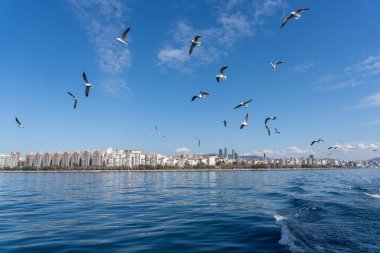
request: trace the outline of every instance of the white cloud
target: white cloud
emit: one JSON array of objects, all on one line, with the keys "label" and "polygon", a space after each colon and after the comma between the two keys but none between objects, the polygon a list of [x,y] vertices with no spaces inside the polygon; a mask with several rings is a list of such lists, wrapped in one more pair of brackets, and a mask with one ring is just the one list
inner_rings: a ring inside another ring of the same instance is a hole
[{"label": "white cloud", "polygon": [[[157,57],[158,65],[165,66],[179,70],[183,72],[190,72],[195,67],[204,64],[208,64],[214,62],[219,59],[221,55],[226,55],[226,49],[231,47],[238,41],[245,37],[250,37],[254,35],[256,30],[263,22],[264,18],[272,15],[277,11],[287,5],[284,0],[255,0],[250,2],[237,0],[228,0],[226,1],[209,1],[215,8],[215,25],[201,29],[197,29],[191,26],[188,22],[182,21],[176,22],[171,32],[172,39],[163,44],[157,53]],[[197,60],[196,62],[190,60],[193,58],[188,56],[188,49],[190,45],[190,40],[197,34],[202,35],[202,45],[194,49],[193,53]]]},{"label": "white cloud", "polygon": [[[121,45],[114,40],[114,37],[118,36],[125,28],[125,20],[127,9],[126,5],[121,0],[68,0],[74,12],[82,24],[87,33],[89,40],[91,40],[93,44],[98,57],[97,56],[99,66],[108,81],[102,82],[106,91],[111,91],[118,93],[126,89],[126,85],[124,81],[122,81],[121,76],[131,65],[131,54],[128,48]],[[113,79],[117,83],[112,83]]]},{"label": "white cloud", "polygon": [[295,72],[302,73],[307,71],[310,70],[316,66],[316,64],[314,63],[306,63],[304,64],[299,64],[293,67],[292,70]]},{"label": "white cloud", "polygon": [[181,154],[190,153],[190,149],[189,149],[186,147],[180,147],[176,149],[175,152],[179,154]]},{"label": "white cloud", "polygon": [[380,106],[380,92],[378,92],[374,94],[363,99],[359,105],[359,107],[367,107]]}]

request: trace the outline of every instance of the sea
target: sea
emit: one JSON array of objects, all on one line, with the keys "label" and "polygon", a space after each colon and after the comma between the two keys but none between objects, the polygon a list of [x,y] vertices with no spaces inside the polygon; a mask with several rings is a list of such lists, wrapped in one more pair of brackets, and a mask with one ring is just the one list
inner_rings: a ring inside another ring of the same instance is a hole
[{"label": "sea", "polygon": [[169,252],[380,252],[380,169],[348,169],[341,170],[236,171],[116,172],[70,172],[12,173],[0,172],[0,252]]}]

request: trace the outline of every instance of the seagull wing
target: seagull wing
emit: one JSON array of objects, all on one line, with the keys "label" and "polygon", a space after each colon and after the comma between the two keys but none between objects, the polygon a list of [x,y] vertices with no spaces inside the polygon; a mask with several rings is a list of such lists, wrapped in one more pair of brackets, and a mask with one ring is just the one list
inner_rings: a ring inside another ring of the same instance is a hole
[{"label": "seagull wing", "polygon": [[322,139],[318,139],[318,142],[323,141],[324,143],[324,140]]},{"label": "seagull wing", "polygon": [[226,66],[225,64],[220,70],[220,74],[223,74],[224,70],[228,68],[227,64]]},{"label": "seagull wing", "polygon": [[328,147],[328,150],[332,149],[334,147],[329,146],[331,147]]},{"label": "seagull wing", "polygon": [[70,92],[67,93],[74,98],[77,98]]},{"label": "seagull wing", "polygon": [[223,121],[225,128],[227,125],[227,121],[225,120]]},{"label": "seagull wing", "polygon": [[77,100],[74,100],[74,109],[76,109],[77,104]]},{"label": "seagull wing", "polygon": [[248,104],[248,103],[252,102],[252,99],[249,100],[245,102],[244,103],[244,104]]},{"label": "seagull wing", "polygon": [[17,117],[15,119],[18,125],[21,126],[22,124],[20,122]]},{"label": "seagull wing", "polygon": [[267,126],[265,126],[267,130],[269,137],[271,134],[271,132],[269,127]]},{"label": "seagull wing", "polygon": [[85,72],[83,70],[82,75],[83,79],[86,84],[88,84],[89,83],[86,76]]},{"label": "seagull wing", "polygon": [[291,15],[287,16],[281,25],[280,29],[284,26],[285,26],[286,23],[294,17],[294,15],[293,14],[289,14]]},{"label": "seagull wing", "polygon": [[198,142],[198,146],[200,146],[201,142],[199,138],[195,137],[195,138]]},{"label": "seagull wing", "polygon": [[193,101],[199,96],[193,96],[191,100],[192,101]]},{"label": "seagull wing", "polygon": [[204,95],[211,95],[206,92],[203,92],[202,90],[201,94]]},{"label": "seagull wing", "polygon": [[122,34],[121,36],[123,40],[125,39],[127,35],[131,28],[132,27],[128,27]]},{"label": "seagull wing", "polygon": [[297,11],[295,11],[297,14],[302,12],[305,11],[310,10],[310,8],[302,8],[298,9]]},{"label": "seagull wing", "polygon": [[282,61],[278,61],[274,64],[277,65],[283,63]]},{"label": "seagull wing", "polygon": [[266,118],[265,121],[265,126],[267,123],[271,118]]},{"label": "seagull wing", "polygon": [[244,119],[244,123],[245,121],[247,124],[248,118],[248,113],[247,112]]},{"label": "seagull wing", "polygon": [[190,56],[196,44],[197,43],[191,43],[189,50],[189,56]]},{"label": "seagull wing", "polygon": [[194,37],[194,41],[199,41],[199,39],[203,36],[200,35],[198,35]]},{"label": "seagull wing", "polygon": [[315,140],[311,142],[311,146],[317,142],[317,140],[316,142]]},{"label": "seagull wing", "polygon": [[217,83],[219,84],[219,80],[220,80],[219,76],[216,76]]},{"label": "seagull wing", "polygon": [[86,97],[88,97],[89,93],[89,91],[90,87],[88,86],[86,86],[85,93]]},{"label": "seagull wing", "polygon": [[236,106],[233,108],[236,109],[242,106],[242,104],[240,104]]}]

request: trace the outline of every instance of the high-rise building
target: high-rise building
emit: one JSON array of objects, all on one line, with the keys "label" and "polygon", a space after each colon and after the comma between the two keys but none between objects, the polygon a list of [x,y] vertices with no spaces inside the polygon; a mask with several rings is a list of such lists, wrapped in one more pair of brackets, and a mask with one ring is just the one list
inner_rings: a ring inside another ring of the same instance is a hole
[{"label": "high-rise building", "polygon": [[83,153],[81,167],[85,167],[93,165],[92,164],[92,152],[86,151]]},{"label": "high-rise building", "polygon": [[232,149],[231,154],[231,159],[236,159],[235,156],[235,152],[236,154],[235,149]]},{"label": "high-rise building", "polygon": [[62,154],[61,152],[57,152],[53,154],[52,161],[52,166],[62,166]]},{"label": "high-rise building", "polygon": [[227,158],[228,158],[227,148],[225,146],[224,151],[224,157]]},{"label": "high-rise building", "polygon": [[221,149],[219,149],[219,152],[218,157],[221,158],[223,157],[223,150]]},{"label": "high-rise building", "polygon": [[103,165],[104,157],[101,151],[97,150],[95,151],[94,152],[92,156],[92,165],[95,166],[101,166]]},{"label": "high-rise building", "polygon": [[62,158],[62,166],[64,167],[68,167],[72,166],[71,160],[72,156],[72,153],[66,152],[64,152]]},{"label": "high-rise building", "polygon": [[52,156],[50,153],[44,153],[43,157],[42,166],[45,167],[51,166]]}]

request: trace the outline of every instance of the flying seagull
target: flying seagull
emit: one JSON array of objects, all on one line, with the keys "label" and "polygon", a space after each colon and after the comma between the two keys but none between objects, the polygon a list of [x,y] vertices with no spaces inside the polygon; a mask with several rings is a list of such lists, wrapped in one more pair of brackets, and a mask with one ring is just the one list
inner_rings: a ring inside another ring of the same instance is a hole
[{"label": "flying seagull", "polygon": [[380,151],[380,150],[374,149],[373,151],[375,152]]},{"label": "flying seagull", "polygon": [[280,29],[290,20],[294,18],[297,20],[297,19],[301,18],[301,14],[300,14],[301,12],[309,10],[309,8],[301,8],[297,10],[290,13],[289,16],[286,17],[281,26]]},{"label": "flying seagull", "polygon": [[201,91],[200,90],[200,94],[196,96],[193,96],[191,100],[192,101],[193,101],[197,98],[204,99],[207,95],[211,95],[205,92]]},{"label": "flying seagull", "polygon": [[248,126],[248,114],[247,112],[244,118],[244,122],[241,123],[240,129],[242,129],[246,126]]},{"label": "flying seagull", "polygon": [[225,127],[227,126],[227,120],[224,120],[222,121]]},{"label": "flying seagull", "polygon": [[322,139],[317,139],[319,140],[315,140],[311,142],[311,146],[316,143],[318,142],[318,143],[322,141],[324,142],[324,140]]},{"label": "flying seagull", "polygon": [[271,116],[273,117],[269,117],[265,119],[265,126],[269,120],[276,120],[277,118],[277,116]]},{"label": "flying seagull", "polygon": [[202,36],[200,35],[198,35],[194,37],[195,38],[190,41],[191,43],[189,50],[189,56],[190,56],[195,46],[200,46],[201,44],[200,39]]},{"label": "flying seagull", "polygon": [[84,86],[86,86],[85,93],[86,97],[88,97],[90,88],[94,87],[92,86],[93,85],[89,83],[85,73],[83,70],[82,75],[82,77],[85,83],[84,82]]},{"label": "flying seagull", "polygon": [[266,61],[271,64],[273,70],[275,70],[278,64],[284,63],[281,61],[280,60],[274,63],[272,61],[268,60]]},{"label": "flying seagull", "polygon": [[132,27],[128,27],[121,35],[121,37],[114,38],[117,40],[117,41],[125,45],[129,45],[128,44],[125,40],[125,39],[131,28]]},{"label": "flying seagull", "polygon": [[200,147],[201,143],[200,139],[196,137],[194,137],[198,142],[198,147]]},{"label": "flying seagull", "polygon": [[248,107],[249,103],[253,100],[251,99],[247,101],[241,103],[235,107],[233,108],[236,109],[240,107]]},{"label": "flying seagull", "polygon": [[25,128],[25,126],[21,124],[21,123],[17,117],[15,117],[16,123],[17,123],[19,128]]},{"label": "flying seagull", "polygon": [[68,91],[68,94],[73,97],[74,103],[74,109],[76,109],[78,98],[72,94],[72,93]]},{"label": "flying seagull", "polygon": [[280,132],[276,129],[278,128],[274,128],[275,132],[275,134],[280,134]]},{"label": "flying seagull", "polygon": [[330,146],[329,148],[328,146],[328,150],[333,149],[337,149],[339,147],[334,146]]},{"label": "flying seagull", "polygon": [[266,125],[264,126],[266,127],[269,137],[271,134],[270,128]]},{"label": "flying seagull", "polygon": [[225,64],[224,66],[220,68],[219,74],[216,75],[216,79],[218,84],[219,84],[220,79],[226,80],[227,79],[227,75],[224,74],[224,70],[228,68],[227,64],[226,66]]}]

